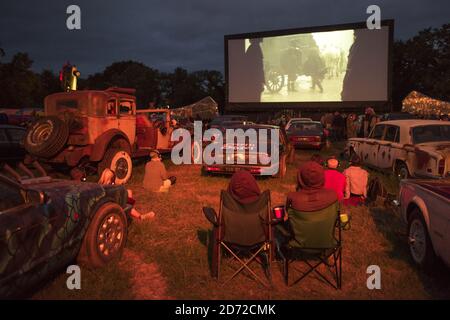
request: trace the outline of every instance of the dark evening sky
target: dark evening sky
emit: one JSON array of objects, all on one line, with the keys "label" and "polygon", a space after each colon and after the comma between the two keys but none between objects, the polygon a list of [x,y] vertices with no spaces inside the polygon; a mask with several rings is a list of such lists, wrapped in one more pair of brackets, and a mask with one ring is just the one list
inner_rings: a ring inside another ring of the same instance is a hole
[{"label": "dark evening sky", "polygon": [[[37,1],[25,0],[8,1],[2,0],[0,4],[0,46],[7,53],[2,61],[7,61],[18,51],[28,52],[34,61],[33,69],[39,71],[45,68],[57,71],[67,59],[76,64],[84,75],[102,71],[104,67],[116,61],[132,59],[162,71],[171,71],[178,65],[191,71],[203,69],[215,69],[223,71],[223,35],[230,34],[366,21],[366,7],[372,4],[380,5],[382,19],[395,19],[395,39],[407,39],[426,27],[437,27],[450,22],[450,0],[398,0],[380,1],[368,0],[221,0],[131,0],[127,1],[107,0],[41,0]],[[66,9],[71,3],[81,6],[82,30],[70,32],[66,27]]]}]

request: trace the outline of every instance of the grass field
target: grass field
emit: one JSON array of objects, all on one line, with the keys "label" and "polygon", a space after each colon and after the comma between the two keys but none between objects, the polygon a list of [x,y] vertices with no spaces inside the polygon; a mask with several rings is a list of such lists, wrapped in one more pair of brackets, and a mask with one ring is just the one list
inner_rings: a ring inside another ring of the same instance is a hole
[{"label": "grass field", "polygon": [[[229,177],[200,176],[200,166],[175,166],[166,161],[169,172],[177,177],[177,182],[167,194],[152,194],[145,192],[141,186],[143,175],[143,164],[136,166],[129,186],[132,190],[137,201],[136,208],[142,212],[152,210],[156,212],[156,218],[150,221],[134,223],[130,226],[127,245],[122,257],[105,268],[96,270],[82,270],[82,289],[70,291],[66,287],[67,274],[60,273],[45,287],[34,295],[34,299],[435,299],[450,298],[450,271],[439,265],[432,275],[427,275],[417,269],[409,257],[404,226],[397,212],[383,207],[365,207],[353,208],[348,211],[352,217],[352,228],[343,233],[343,286],[341,290],[336,290],[314,276],[308,277],[294,287],[287,288],[283,283],[279,267],[274,263],[272,271],[274,285],[272,289],[266,289],[242,274],[225,285],[210,277],[208,254],[209,233],[212,227],[202,214],[201,208],[208,205],[218,209],[220,190],[226,188]],[[294,190],[296,170],[300,163],[310,158],[313,152],[297,150],[296,163],[289,166],[287,176],[283,179],[266,178],[258,180],[261,190],[271,189],[272,205],[284,204],[286,193]],[[381,269],[381,290],[369,290],[366,285],[368,275],[365,271],[369,265],[378,265]],[[370,172],[381,177],[390,192],[395,192],[398,184],[392,176]],[[231,275],[231,269],[224,265],[222,276]],[[326,149],[321,152],[323,157],[333,153],[333,149]]]}]

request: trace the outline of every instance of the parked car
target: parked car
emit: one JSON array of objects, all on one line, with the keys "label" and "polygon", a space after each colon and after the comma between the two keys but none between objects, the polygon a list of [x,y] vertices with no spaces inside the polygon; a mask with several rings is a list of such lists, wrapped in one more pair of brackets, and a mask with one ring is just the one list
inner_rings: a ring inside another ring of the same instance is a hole
[{"label": "parked car", "polygon": [[440,257],[446,265],[450,267],[450,179],[434,179],[414,180],[408,179],[400,181],[400,188],[399,199],[402,216],[404,220],[408,225],[408,241],[411,255],[415,263],[425,269],[429,269],[434,263],[436,257]]},{"label": "parked car", "polygon": [[416,119],[418,118],[414,115],[406,112],[397,112],[393,113],[387,113],[382,115],[380,119],[380,121],[402,120]]},{"label": "parked car", "polygon": [[300,122],[304,121],[309,122],[313,120],[310,118],[291,118],[288,122],[285,127],[286,132],[292,124],[292,123],[296,122]]},{"label": "parked car", "polygon": [[25,157],[26,152],[23,146],[23,139],[25,135],[26,129],[18,126],[8,125],[0,125],[0,162],[15,162],[20,161]]},{"label": "parked car", "polygon": [[244,122],[248,120],[248,117],[244,115],[221,115],[219,116],[218,116],[213,119],[212,120],[209,125],[211,127],[217,127],[221,126],[223,122],[233,121],[237,121]]},{"label": "parked car", "polygon": [[29,290],[40,284],[53,274],[71,263],[76,258],[82,264],[92,267],[101,267],[119,255],[126,242],[130,207],[127,203],[127,191],[122,185],[103,186],[96,183],[78,182],[66,180],[56,180],[46,177],[23,180],[20,184],[0,174],[0,298],[14,297],[27,295]]},{"label": "parked car", "polygon": [[290,126],[286,133],[290,141],[294,147],[313,148],[317,149],[321,149],[325,145],[326,141],[326,137],[325,130],[320,122],[316,121],[293,121]]},{"label": "parked car", "polygon": [[[223,156],[224,162],[231,162],[233,163],[215,164],[210,165],[204,164],[202,166],[202,172],[206,174],[232,174],[237,171],[242,169],[250,171],[254,175],[265,175],[270,169],[270,173],[274,166],[278,166],[278,171],[272,176],[284,177],[287,170],[287,164],[293,162],[295,155],[295,151],[288,139],[285,132],[277,126],[272,126],[268,125],[248,123],[244,124],[238,123],[231,123],[228,125],[223,125],[219,128],[217,128],[223,132]],[[258,133],[258,129],[279,129],[279,161],[275,163],[264,164],[260,162],[261,158],[266,158],[270,157],[270,134],[268,134],[268,139],[267,146],[268,152],[261,151],[257,146],[247,142],[242,145],[239,145],[237,140],[227,144],[225,131],[228,129],[241,129],[245,131],[249,129],[255,129]],[[240,159],[246,163],[240,164],[238,162],[239,152],[230,156],[232,157],[227,159],[227,149],[231,149],[234,153],[238,150],[243,150],[243,156],[246,159]],[[257,156],[257,164],[250,164],[249,158],[252,154]]]},{"label": "parked car", "polygon": [[169,109],[154,109],[136,110],[135,89],[113,87],[103,91],[93,90],[83,90],[51,94],[45,98],[45,116],[40,118],[28,129],[24,142],[25,149],[33,156],[39,160],[50,164],[64,164],[70,167],[96,166],[100,172],[106,168],[113,170],[116,175],[116,184],[126,183],[130,179],[132,172],[132,158],[136,157],[147,156],[150,150],[155,149],[161,152],[169,152],[173,146],[170,137],[173,130]]},{"label": "parked car", "polygon": [[441,121],[431,120],[420,120],[404,120],[386,121],[378,123],[371,132],[368,138],[352,138],[348,140],[346,149],[349,154],[354,153],[358,154],[366,165],[380,169],[393,171],[402,179],[410,177],[435,178],[444,177],[450,175],[450,123]]}]

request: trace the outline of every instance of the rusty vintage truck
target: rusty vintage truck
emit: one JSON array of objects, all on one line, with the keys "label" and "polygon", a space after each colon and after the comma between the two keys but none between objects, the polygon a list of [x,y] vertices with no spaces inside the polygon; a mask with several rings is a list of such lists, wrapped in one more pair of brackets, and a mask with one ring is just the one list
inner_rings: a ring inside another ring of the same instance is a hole
[{"label": "rusty vintage truck", "polygon": [[108,167],[116,173],[116,184],[124,184],[130,179],[132,172],[132,158],[147,156],[150,150],[155,149],[163,153],[170,151],[174,144],[170,140],[173,129],[169,109],[150,109],[136,110],[135,89],[113,87],[105,90],[83,90],[51,94],[45,98],[45,116],[41,117],[29,127],[24,140],[24,147],[32,157],[40,161],[53,165],[63,164],[73,168],[83,169],[87,165],[97,167],[99,172]]},{"label": "rusty vintage truck", "polygon": [[368,138],[352,138],[348,140],[346,149],[350,154],[355,153],[360,156],[365,165],[379,169],[392,171],[401,179],[410,177],[425,178],[440,178],[450,176],[450,122],[434,120],[423,120],[415,119],[413,120],[404,120],[384,121],[377,124],[371,132]]}]

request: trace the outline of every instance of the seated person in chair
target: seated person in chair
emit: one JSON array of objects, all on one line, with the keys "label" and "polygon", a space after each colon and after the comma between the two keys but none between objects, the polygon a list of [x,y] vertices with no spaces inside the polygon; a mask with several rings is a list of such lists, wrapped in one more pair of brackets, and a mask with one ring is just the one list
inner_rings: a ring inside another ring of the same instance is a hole
[{"label": "seated person in chair", "polygon": [[308,161],[299,168],[297,175],[297,191],[289,193],[287,197],[287,207],[291,206],[296,210],[309,212],[310,211],[317,211],[325,208],[337,201],[337,196],[335,190],[324,188],[325,182],[325,176],[323,167],[314,161]]},{"label": "seated person in chair", "polygon": [[246,204],[251,203],[257,200],[261,193],[256,181],[249,171],[241,170],[234,173],[231,179],[228,187],[228,191],[235,200],[242,204]]}]

